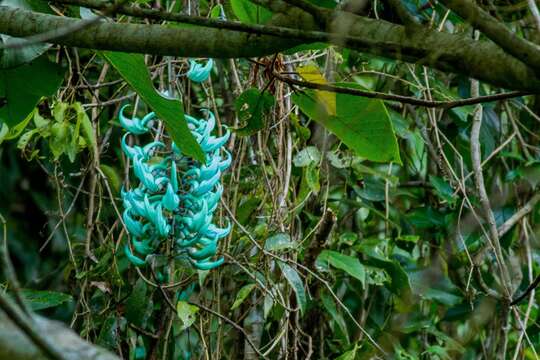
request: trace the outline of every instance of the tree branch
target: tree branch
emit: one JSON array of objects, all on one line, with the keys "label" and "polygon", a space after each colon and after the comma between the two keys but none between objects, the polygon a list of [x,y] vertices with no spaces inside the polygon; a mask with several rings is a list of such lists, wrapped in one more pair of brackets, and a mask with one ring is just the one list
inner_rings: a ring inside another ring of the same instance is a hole
[{"label": "tree branch", "polygon": [[[224,27],[232,27],[231,22],[224,24],[207,24],[193,28],[171,28],[155,25],[102,22],[80,31],[51,40],[55,44],[101,50],[107,50],[187,57],[205,57],[224,58],[257,57],[269,55],[303,43],[321,41],[368,53],[430,66],[443,71],[459,73],[508,89],[536,92],[540,91],[540,79],[531,68],[504,52],[495,44],[485,41],[474,42],[465,36],[443,33],[420,27],[412,33],[407,33],[405,26],[393,24],[385,21],[370,19],[339,11],[333,12],[322,9],[331,19],[329,27],[330,32],[312,31],[317,27],[311,16],[298,9],[292,9],[289,15],[275,14],[271,22],[272,26],[251,25],[250,31],[257,29],[257,35],[243,30],[231,30]],[[6,7],[0,7],[0,33],[18,37],[23,37],[69,26],[82,20],[39,13]],[[282,36],[259,35],[262,31],[282,31]]]},{"label": "tree branch", "polygon": [[[36,335],[44,339],[46,337],[47,341],[54,344],[56,349],[61,352],[60,358],[88,360],[86,359],[99,360],[120,360],[117,356],[101,348],[91,344],[83,340],[71,330],[59,322],[48,320],[40,316],[34,315],[32,319],[36,328],[40,332]],[[52,357],[47,356],[34,341],[29,339],[26,333],[2,311],[0,309],[0,359],[35,360],[50,360]]]},{"label": "tree branch", "polygon": [[[65,360],[68,358],[57,348],[56,344],[54,344],[37,329],[31,318],[30,318],[25,315],[10,302],[4,294],[0,293],[0,316],[2,315],[2,311],[11,322],[31,340],[34,345],[49,358],[55,360]],[[2,323],[6,322],[8,320],[4,320]]]},{"label": "tree branch", "polygon": [[474,0],[441,0],[441,2],[476,28],[480,30],[485,35],[508,53],[539,71],[540,71],[540,46],[519,37],[481,8],[475,4]]}]

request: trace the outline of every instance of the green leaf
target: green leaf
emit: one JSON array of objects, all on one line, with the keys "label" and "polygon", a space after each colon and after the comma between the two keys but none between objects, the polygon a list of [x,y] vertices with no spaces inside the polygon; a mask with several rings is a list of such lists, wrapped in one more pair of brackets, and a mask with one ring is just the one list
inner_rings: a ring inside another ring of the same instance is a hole
[{"label": "green leaf", "polygon": [[81,104],[82,103],[76,102],[70,106],[76,111],[77,115],[77,120],[80,124],[83,136],[89,146],[92,150],[92,154],[97,153],[97,143],[94,132],[92,124],[89,118]]},{"label": "green leaf", "polygon": [[293,157],[293,162],[296,167],[304,167],[313,164],[318,164],[321,159],[321,154],[319,150],[314,146],[308,146],[299,152]]},{"label": "green leaf", "polygon": [[304,169],[304,172],[306,183],[309,188],[312,192],[316,194],[318,193],[320,189],[319,174],[319,168],[314,164],[312,164]]},{"label": "green leaf", "polygon": [[104,164],[100,164],[100,168],[103,173],[107,179],[108,182],[114,192],[115,193],[119,193],[121,188],[122,182],[122,180],[118,174],[115,169],[110,166]]},{"label": "green leaf", "polygon": [[242,93],[235,101],[235,108],[238,114],[239,120],[245,124],[242,128],[236,128],[236,132],[241,135],[246,136],[251,135],[264,128],[265,125],[263,117],[264,112],[269,110],[273,106],[275,101],[274,97],[267,92],[261,93],[257,88],[250,88]]},{"label": "green leaf", "polygon": [[272,13],[264,7],[259,6],[252,3],[248,0],[231,0],[231,6],[235,15],[241,22],[255,24],[263,24],[267,22],[272,17]]},{"label": "green leaf", "polygon": [[357,351],[359,349],[358,344],[355,344],[354,348],[344,353],[343,354],[336,358],[336,360],[355,360]]},{"label": "green leaf", "polygon": [[296,270],[287,264],[283,262],[278,260],[277,262],[283,274],[291,286],[295,293],[296,299],[300,308],[302,314],[304,313],[307,305],[307,299],[303,283],[299,275]]},{"label": "green leaf", "polygon": [[190,327],[196,320],[196,315],[199,309],[196,305],[192,305],[185,301],[179,301],[176,306],[177,314],[183,324],[181,329],[184,330]]},{"label": "green leaf", "polygon": [[72,300],[72,296],[64,293],[52,291],[46,291],[27,289],[21,290],[21,294],[31,309],[35,311],[55,307]]},{"label": "green leaf", "polygon": [[164,97],[156,91],[153,85],[142,55],[107,51],[102,53],[106,59],[118,72],[143,100],[156,114],[164,123],[175,144],[180,148],[182,152],[200,161],[204,161],[204,153],[190,131],[184,116],[182,103],[177,99],[168,99]]},{"label": "green leaf", "polygon": [[389,290],[395,294],[404,297],[408,296],[412,293],[409,278],[407,274],[401,265],[397,261],[393,261],[384,257],[376,252],[371,245],[363,245],[367,242],[365,242],[359,246],[359,250],[369,257],[363,262],[370,266],[382,269],[390,276],[390,283],[388,286]]},{"label": "green leaf", "polygon": [[296,243],[292,241],[290,235],[285,233],[278,233],[273,235],[266,240],[264,248],[269,251],[277,251],[281,250],[294,248],[296,247]]},{"label": "green leaf", "polygon": [[6,123],[10,128],[22,122],[33,110],[41,97],[53,95],[60,85],[63,79],[65,71],[58,65],[48,61],[44,56],[36,59],[31,63],[17,67],[8,69],[0,69],[0,122]]},{"label": "green leaf", "polygon": [[126,301],[125,305],[126,307],[125,316],[127,320],[137,326],[144,327],[150,315],[152,308],[152,303],[149,299],[149,297],[147,294],[147,287],[143,280],[139,279],[136,283],[134,287],[132,292]]},{"label": "green leaf", "polygon": [[115,316],[111,315],[104,321],[99,333],[98,338],[96,342],[99,345],[108,349],[113,350],[117,349],[118,344],[120,340],[120,333],[118,330],[118,322]]},{"label": "green leaf", "polygon": [[366,275],[364,267],[360,262],[358,258],[347,255],[342,254],[338,252],[329,250],[324,250],[318,257],[316,261],[319,262],[327,263],[336,268],[344,271],[361,282],[363,287],[364,285],[365,287]]},{"label": "green leaf", "polygon": [[321,301],[325,309],[331,316],[334,321],[338,326],[346,340],[349,342],[349,336],[347,326],[345,321],[342,316],[337,310],[334,299],[323,290],[321,293]]},{"label": "green leaf", "polygon": [[435,190],[437,195],[443,200],[445,200],[448,204],[452,205],[455,203],[456,199],[454,192],[451,186],[443,178],[431,175],[429,179]]},{"label": "green leaf", "polygon": [[[401,163],[397,141],[387,109],[382,101],[344,94],[336,94],[336,115],[330,115],[323,104],[319,101],[315,92],[309,90],[302,94],[292,94],[293,100],[306,115],[322,125],[334,134],[350,148],[360,156],[371,161]],[[343,87],[359,87],[354,84],[336,84]]]},{"label": "green leaf", "polygon": [[234,310],[235,309],[242,304],[247,297],[255,287],[257,285],[253,283],[254,284],[249,284],[242,287],[238,292],[236,296],[236,298],[230,310]]}]

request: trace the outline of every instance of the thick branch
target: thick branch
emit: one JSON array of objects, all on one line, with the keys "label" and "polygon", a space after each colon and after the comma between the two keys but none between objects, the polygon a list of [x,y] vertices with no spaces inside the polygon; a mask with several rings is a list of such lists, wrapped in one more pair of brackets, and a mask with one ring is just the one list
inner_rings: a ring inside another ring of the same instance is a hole
[{"label": "thick branch", "polygon": [[[490,42],[474,42],[465,36],[442,33],[422,28],[415,29],[413,33],[407,32],[405,27],[380,20],[370,19],[343,12],[326,12],[330,19],[330,33],[314,31],[315,23],[307,14],[286,15],[276,14],[271,23],[280,27],[282,31],[288,31],[291,35],[284,37],[252,34],[239,30],[220,29],[211,24],[190,28],[170,28],[158,25],[151,25],[102,22],[83,30],[52,40],[55,44],[95,49],[190,57],[236,58],[265,56],[306,42],[323,41],[364,52],[415,63],[421,63],[445,71],[467,75],[503,88],[536,92],[540,92],[540,79],[531,68],[506,53]],[[71,25],[82,20],[36,13],[20,9],[0,7],[0,32],[12,36],[23,37]]]},{"label": "thick branch", "polygon": [[[35,326],[39,328],[40,334],[50,342],[55,344],[55,348],[61,350],[63,358],[85,360],[89,359],[96,360],[118,360],[118,357],[103,349],[89,343],[83,340],[70,329],[55,321],[51,321],[39,316],[35,315],[33,319]],[[0,359],[35,360],[46,360],[50,359],[27,336],[21,329],[17,326],[0,310]]]},{"label": "thick branch", "polygon": [[474,0],[441,0],[442,3],[467,21],[506,51],[508,53],[539,71],[540,71],[540,47],[537,45],[519,37],[511,31],[503,24],[498,21],[476,4]]}]

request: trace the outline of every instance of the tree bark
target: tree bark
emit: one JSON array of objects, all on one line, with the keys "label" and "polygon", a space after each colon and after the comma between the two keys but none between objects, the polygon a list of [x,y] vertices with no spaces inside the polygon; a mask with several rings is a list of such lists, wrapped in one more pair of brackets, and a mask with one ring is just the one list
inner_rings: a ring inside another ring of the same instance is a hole
[{"label": "tree bark", "polygon": [[[54,343],[56,348],[68,359],[79,360],[120,360],[117,356],[104,349],[91,344],[82,339],[70,329],[58,322],[49,320],[36,315],[34,317],[35,325],[40,329],[43,336],[47,337],[50,342]],[[0,360],[49,360],[34,343],[0,310]]]}]

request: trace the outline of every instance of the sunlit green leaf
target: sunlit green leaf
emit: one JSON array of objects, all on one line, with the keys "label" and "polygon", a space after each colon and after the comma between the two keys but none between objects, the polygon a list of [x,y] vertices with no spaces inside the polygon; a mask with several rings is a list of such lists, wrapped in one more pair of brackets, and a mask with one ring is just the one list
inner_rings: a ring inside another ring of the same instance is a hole
[{"label": "sunlit green leaf", "polygon": [[[379,162],[392,162],[401,163],[397,142],[388,113],[384,104],[381,100],[371,99],[356,96],[341,94],[336,94],[336,115],[330,115],[317,99],[315,92],[309,90],[302,94],[293,94],[293,100],[307,116],[324,126],[360,156],[366,159]],[[354,87],[354,84],[340,84],[340,86],[347,86]]]}]

